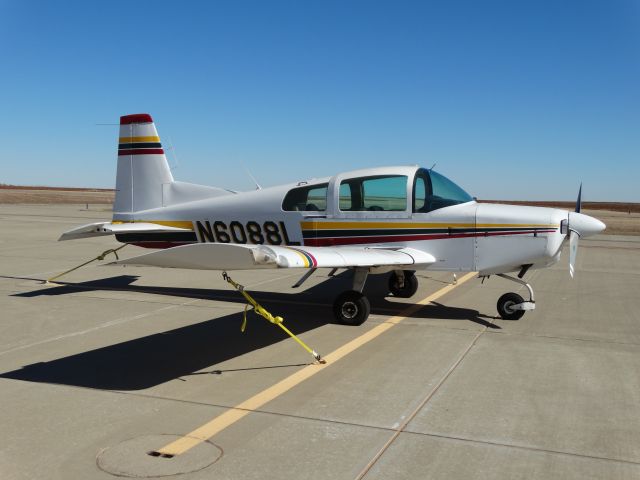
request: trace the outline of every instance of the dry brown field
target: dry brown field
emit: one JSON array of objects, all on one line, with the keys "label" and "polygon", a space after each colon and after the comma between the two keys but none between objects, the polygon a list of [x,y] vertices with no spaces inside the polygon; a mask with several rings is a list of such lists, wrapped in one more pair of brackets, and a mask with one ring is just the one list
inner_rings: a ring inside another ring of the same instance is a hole
[{"label": "dry brown field", "polygon": [[[640,203],[610,202],[582,202],[582,213],[592,216],[599,219],[608,226],[603,234],[616,235],[640,235]],[[501,203],[519,205],[537,206],[563,209],[571,211],[575,210],[575,202],[549,201],[511,201],[481,200],[481,202],[488,203]]]},{"label": "dry brown field", "polygon": [[[70,188],[57,187],[0,185],[0,204],[95,204],[112,205],[115,193],[112,189]],[[606,234],[627,235],[640,235],[640,203],[608,202],[582,202],[583,213],[596,217],[607,225]],[[482,200],[480,202],[493,203],[504,203],[522,205],[540,206],[573,210],[575,206],[574,202],[512,201]]]},{"label": "dry brown field", "polygon": [[5,204],[112,204],[114,199],[115,193],[113,189],[66,188],[62,187],[26,186],[22,186],[0,185],[0,203]]}]

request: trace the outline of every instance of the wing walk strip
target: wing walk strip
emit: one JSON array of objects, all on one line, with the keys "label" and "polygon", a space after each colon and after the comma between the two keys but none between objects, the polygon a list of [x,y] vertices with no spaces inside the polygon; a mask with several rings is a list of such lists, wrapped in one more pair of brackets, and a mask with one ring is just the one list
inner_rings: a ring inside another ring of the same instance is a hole
[{"label": "wing walk strip", "polygon": [[475,277],[476,273],[472,272],[460,278],[455,285],[448,285],[407,308],[400,315],[395,316],[335,350],[324,357],[327,363],[323,365],[310,365],[304,368],[248,399],[180,438],[156,451],[161,454],[173,456],[182,454],[204,442],[254,411],[260,408],[331,365],[386,332],[429,303],[436,300],[467,281]]}]

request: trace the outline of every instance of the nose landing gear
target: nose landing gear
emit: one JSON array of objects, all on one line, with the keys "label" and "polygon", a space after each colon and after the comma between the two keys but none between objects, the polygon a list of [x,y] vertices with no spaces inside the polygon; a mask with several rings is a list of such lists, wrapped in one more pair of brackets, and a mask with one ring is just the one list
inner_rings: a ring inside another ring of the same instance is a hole
[{"label": "nose landing gear", "polygon": [[499,298],[497,304],[497,308],[498,312],[503,319],[510,320],[518,320],[524,315],[525,311],[535,309],[535,302],[533,289],[528,283],[521,279],[504,274],[498,274],[496,275],[525,286],[529,292],[530,298],[527,302],[519,294],[512,292],[506,293]]}]

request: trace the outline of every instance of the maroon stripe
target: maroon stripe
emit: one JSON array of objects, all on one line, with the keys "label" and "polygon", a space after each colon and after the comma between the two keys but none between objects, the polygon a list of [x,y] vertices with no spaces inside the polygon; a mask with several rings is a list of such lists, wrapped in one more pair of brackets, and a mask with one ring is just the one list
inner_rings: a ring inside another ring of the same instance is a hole
[{"label": "maroon stripe", "polygon": [[120,124],[123,125],[137,123],[149,123],[153,122],[152,117],[148,114],[133,114],[120,117]]},{"label": "maroon stripe", "polygon": [[129,244],[140,247],[144,248],[161,249],[165,249],[190,244],[195,242],[183,242],[155,241],[151,241],[149,242],[134,242]]},{"label": "maroon stripe", "polygon": [[164,150],[162,149],[130,149],[126,150],[118,150],[118,156],[133,155],[156,154],[164,154]]},{"label": "maroon stripe", "polygon": [[514,231],[505,232],[484,232],[451,234],[437,234],[382,236],[360,237],[343,237],[327,238],[305,239],[304,244],[307,246],[324,246],[347,245],[361,244],[382,243],[390,243],[453,238],[460,238],[492,236],[517,235],[539,233],[552,233],[557,230],[536,230],[513,232]]}]

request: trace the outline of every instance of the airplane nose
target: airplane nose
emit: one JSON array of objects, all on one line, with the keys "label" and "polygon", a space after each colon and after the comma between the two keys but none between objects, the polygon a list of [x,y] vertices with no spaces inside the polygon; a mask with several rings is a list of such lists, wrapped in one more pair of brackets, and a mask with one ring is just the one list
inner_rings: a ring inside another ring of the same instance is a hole
[{"label": "airplane nose", "polygon": [[606,226],[604,223],[597,219],[590,216],[574,212],[569,212],[569,228],[576,231],[583,238],[598,234],[605,230]]}]

